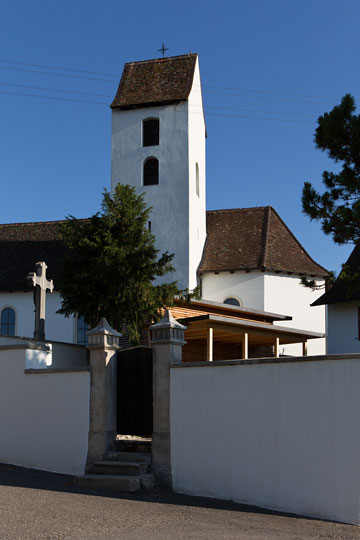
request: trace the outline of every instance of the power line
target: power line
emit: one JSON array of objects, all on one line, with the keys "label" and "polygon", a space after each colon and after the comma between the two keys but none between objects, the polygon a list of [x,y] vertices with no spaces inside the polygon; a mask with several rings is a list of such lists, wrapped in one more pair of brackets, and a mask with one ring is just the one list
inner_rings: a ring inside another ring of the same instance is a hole
[{"label": "power line", "polygon": [[112,77],[118,77],[118,74],[100,72],[94,71],[89,71],[81,69],[77,69],[65,67],[56,66],[52,66],[40,64],[36,64],[16,61],[4,60],[0,59],[0,62],[20,65],[36,67],[40,67],[50,69],[62,70],[67,71],[83,73],[92,74],[102,75]]},{"label": "power line", "polygon": [[[0,94],[10,95],[31,97],[40,99],[57,100],[68,102],[83,103],[88,104],[107,105],[109,104],[105,102],[101,102],[58,97],[16,92],[8,92],[0,90]],[[207,113],[208,116],[224,117],[231,118],[239,118],[255,120],[267,120],[284,122],[293,123],[307,123],[312,124],[313,122],[301,120],[289,119],[274,118],[268,117],[258,117],[242,115],[221,114],[211,113]],[[188,111],[192,114],[202,114],[202,112],[198,111]]]},{"label": "power line", "polygon": [[0,82],[0,85],[13,87],[24,88],[49,91],[65,93],[72,94],[88,95],[91,96],[104,97],[113,98],[113,96],[111,95],[92,93],[78,91],[74,91],[59,89],[43,87],[34,86],[28,85],[24,85],[8,83]]},{"label": "power line", "polygon": [[32,73],[47,75],[59,77],[73,78],[87,80],[100,81],[110,83],[116,83],[119,81],[90,77],[86,77],[74,75],[47,72],[36,70],[28,70],[23,68],[19,68],[8,66],[0,66],[0,69],[10,70],[17,71]]},{"label": "power line", "polygon": [[[73,76],[65,74],[54,74],[46,72],[31,70],[25,70],[17,68],[17,70],[50,75],[72,77],[88,80],[98,80],[104,82],[118,82],[119,78],[118,74],[93,71],[67,67],[24,62],[8,60],[0,60],[0,62],[33,67],[42,67],[48,69],[52,69],[66,71],[70,71],[76,73],[84,73],[98,75],[102,75],[110,77],[117,77],[117,80],[110,80],[99,78],[92,78],[77,76]],[[248,89],[224,86],[210,83],[202,83],[202,88],[211,88],[229,91],[236,91],[263,95],[267,96],[296,97],[314,99],[326,99],[332,101],[340,99],[339,97],[320,96],[309,94],[294,93]],[[5,66],[0,66],[3,69],[16,69]],[[195,83],[194,83],[194,86],[201,86]],[[317,102],[305,102],[308,103],[319,103]],[[240,97],[250,97],[248,96],[237,96]]]},{"label": "power line", "polygon": [[0,94],[12,95],[21,96],[31,97],[45,99],[75,102],[92,104],[107,105],[109,103],[84,100],[73,99],[69,98],[64,98],[52,96],[48,96],[33,94],[24,93],[16,92],[11,92],[1,91],[0,89]]}]

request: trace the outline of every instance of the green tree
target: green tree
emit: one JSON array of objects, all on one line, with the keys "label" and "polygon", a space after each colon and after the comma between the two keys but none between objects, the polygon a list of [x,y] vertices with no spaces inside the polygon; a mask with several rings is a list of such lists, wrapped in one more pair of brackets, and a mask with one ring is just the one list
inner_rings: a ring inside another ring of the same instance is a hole
[{"label": "green tree", "polygon": [[[315,135],[315,141],[316,147],[326,153],[338,166],[338,172],[330,172],[325,170],[322,175],[322,181],[326,189],[321,195],[310,182],[305,182],[302,194],[302,204],[303,212],[309,216],[311,220],[320,221],[324,233],[332,236],[334,242],[339,244],[352,243],[357,244],[360,240],[360,115],[355,114],[356,107],[354,98],[350,94],[346,94],[342,99],[340,105],[335,106],[331,111],[319,117]],[[347,281],[348,285],[347,291],[349,295],[359,288],[360,269],[349,268],[344,264],[338,279]],[[304,277],[301,284],[315,288],[315,282]],[[335,277],[332,271],[329,281],[331,285]]]},{"label": "green tree", "polygon": [[163,276],[174,270],[172,264],[173,255],[166,252],[160,256],[155,246],[155,237],[148,229],[148,224],[150,209],[146,207],[143,195],[137,196],[134,188],[128,185],[117,184],[113,197],[105,189],[100,212],[85,220],[78,220],[72,216],[68,217],[62,228],[62,238],[67,249],[56,284],[62,298],[60,312],[66,316],[73,314],[82,315],[89,326],[94,326],[101,316],[105,316],[113,327],[119,329],[126,325],[130,341],[138,345],[145,316],[157,321],[161,307],[172,305],[174,297],[178,291],[176,282],[153,285],[155,278]]},{"label": "green tree", "polygon": [[302,195],[302,202],[303,212],[309,216],[311,220],[317,220],[321,222],[322,229],[326,235],[331,235],[334,241],[339,244],[359,242],[360,238],[360,115],[354,114],[356,109],[354,98],[349,93],[342,98],[341,104],[336,106],[329,112],[319,117],[315,135],[315,146],[324,152],[339,165],[339,172],[323,171],[322,180],[326,190],[321,194],[314,188],[310,182],[305,182]]}]

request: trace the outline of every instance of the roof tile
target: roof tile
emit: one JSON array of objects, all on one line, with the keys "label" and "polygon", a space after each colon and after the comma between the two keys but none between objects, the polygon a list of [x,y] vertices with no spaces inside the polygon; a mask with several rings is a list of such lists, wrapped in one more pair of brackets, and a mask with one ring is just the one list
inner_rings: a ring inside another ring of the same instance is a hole
[{"label": "roof tile", "polygon": [[202,260],[199,267],[199,272],[212,272],[246,270],[257,270],[293,273],[320,276],[327,276],[328,272],[311,258],[272,207],[256,207],[252,208],[207,211],[207,237]]},{"label": "roof tile", "polygon": [[125,63],[124,69],[116,95],[110,107],[123,109],[136,108],[174,103],[186,100],[190,93],[192,86],[197,54],[190,53],[182,56],[169,57],[145,61]]}]

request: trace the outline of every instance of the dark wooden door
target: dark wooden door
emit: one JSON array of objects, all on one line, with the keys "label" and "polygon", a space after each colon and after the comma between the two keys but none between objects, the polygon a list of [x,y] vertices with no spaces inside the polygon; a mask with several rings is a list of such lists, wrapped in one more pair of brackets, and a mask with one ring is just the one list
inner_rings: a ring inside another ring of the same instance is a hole
[{"label": "dark wooden door", "polygon": [[152,435],[153,425],[153,407],[152,374],[153,370],[152,363],[152,349],[147,347],[137,347],[137,348],[121,351],[117,353],[117,430],[118,434],[135,435],[149,437]]}]

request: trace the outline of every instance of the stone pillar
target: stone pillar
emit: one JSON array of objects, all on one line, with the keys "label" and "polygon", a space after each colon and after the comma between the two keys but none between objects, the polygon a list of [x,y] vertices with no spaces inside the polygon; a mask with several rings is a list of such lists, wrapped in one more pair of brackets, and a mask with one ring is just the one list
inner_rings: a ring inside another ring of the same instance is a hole
[{"label": "stone pillar", "polygon": [[159,483],[169,487],[172,485],[171,470],[170,435],[170,365],[182,362],[182,348],[185,343],[184,338],[184,333],[187,328],[176,321],[172,315],[170,310],[166,310],[164,317],[157,323],[150,327],[152,337],[151,341],[153,349],[153,420],[152,453],[153,471]]},{"label": "stone pillar", "polygon": [[117,381],[117,370],[116,353],[119,348],[119,338],[122,335],[111,328],[106,318],[102,318],[97,326],[88,332],[88,348],[90,352],[90,420],[87,463],[90,464],[103,459],[104,452],[107,450],[116,437]]}]

